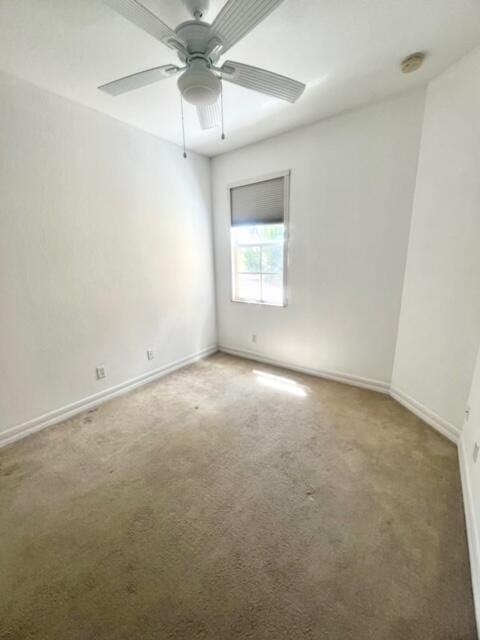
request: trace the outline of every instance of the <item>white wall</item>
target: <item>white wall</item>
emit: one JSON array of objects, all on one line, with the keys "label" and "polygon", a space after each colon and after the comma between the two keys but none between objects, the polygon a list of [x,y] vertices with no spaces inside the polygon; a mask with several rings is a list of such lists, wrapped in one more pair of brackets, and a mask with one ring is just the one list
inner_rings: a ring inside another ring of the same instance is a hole
[{"label": "white wall", "polygon": [[[389,383],[392,370],[424,104],[424,92],[417,92],[338,116],[217,157],[213,161],[214,215],[219,345],[242,350],[249,350],[282,362],[318,370],[334,372]],[[291,168],[289,271],[289,304],[286,309],[231,302],[228,183]],[[251,333],[257,334],[257,345],[252,344]]]},{"label": "white wall", "polygon": [[[2,74],[0,80],[0,432],[16,425],[216,344],[213,266],[210,208],[210,161],[193,153],[184,161],[179,148],[98,113]],[[95,380],[95,366],[102,363],[108,368],[105,381]],[[147,347],[155,348],[156,358],[149,363],[145,353]]]},{"label": "white wall", "polygon": [[480,51],[477,50],[434,80],[428,88],[416,190],[393,379],[393,387],[418,403],[453,430],[461,429],[480,335]]}]

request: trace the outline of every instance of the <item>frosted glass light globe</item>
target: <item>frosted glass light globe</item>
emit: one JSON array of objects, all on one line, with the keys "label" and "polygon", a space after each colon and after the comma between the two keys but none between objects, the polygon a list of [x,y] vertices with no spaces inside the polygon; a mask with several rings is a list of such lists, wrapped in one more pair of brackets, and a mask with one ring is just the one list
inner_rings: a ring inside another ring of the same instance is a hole
[{"label": "frosted glass light globe", "polygon": [[199,107],[211,105],[218,100],[221,90],[221,80],[204,66],[197,66],[193,65],[182,74],[178,80],[178,87],[184,99],[188,102]]}]

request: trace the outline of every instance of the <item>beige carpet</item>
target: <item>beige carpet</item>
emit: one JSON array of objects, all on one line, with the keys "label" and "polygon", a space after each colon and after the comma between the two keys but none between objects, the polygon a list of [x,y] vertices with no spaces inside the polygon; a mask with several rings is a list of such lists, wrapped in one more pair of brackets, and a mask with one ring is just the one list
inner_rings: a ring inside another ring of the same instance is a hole
[{"label": "beige carpet", "polygon": [[201,640],[297,640],[472,640],[476,638],[456,448],[387,396],[222,355],[217,355],[0,451],[0,635],[1,639],[103,640]]}]

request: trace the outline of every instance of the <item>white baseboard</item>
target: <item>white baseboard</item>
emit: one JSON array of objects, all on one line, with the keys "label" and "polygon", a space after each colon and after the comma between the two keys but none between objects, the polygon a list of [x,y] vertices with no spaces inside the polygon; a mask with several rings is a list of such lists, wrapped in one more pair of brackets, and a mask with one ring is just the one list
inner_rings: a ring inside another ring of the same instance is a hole
[{"label": "white baseboard", "polygon": [[268,357],[253,351],[235,348],[224,345],[207,347],[196,353],[168,364],[90,396],[32,419],[23,423],[9,428],[0,433],[0,447],[5,446],[34,432],[67,419],[87,409],[91,408],[203,358],[219,351],[236,356],[318,377],[324,378],[390,395],[408,409],[453,442],[458,443],[460,434],[459,430],[452,424],[442,418],[426,407],[403,392],[392,387],[386,382],[334,371],[324,370],[301,366],[284,361]]},{"label": "white baseboard", "polygon": [[458,428],[428,408],[398,389],[391,387],[390,383],[339,372],[311,368],[298,365],[272,358],[251,350],[240,349],[226,345],[219,345],[218,350],[228,354],[287,369],[356,386],[391,395],[397,401],[443,435],[455,443],[459,441],[460,432]]},{"label": "white baseboard", "polygon": [[462,436],[458,443],[458,451],[462,490],[469,553],[474,605],[477,627],[477,631],[480,630],[480,553],[479,534],[475,518],[473,494],[468,471],[467,458],[467,452],[465,448],[464,438]]},{"label": "white baseboard", "polygon": [[267,364],[314,376],[328,379],[379,392],[388,394],[389,390],[389,383],[381,381],[343,373],[334,371],[323,370],[301,366],[268,357],[253,351],[234,348],[224,345],[219,345],[218,350],[225,353]]},{"label": "white baseboard", "polygon": [[170,373],[217,352],[217,346],[211,346],[188,356],[136,377],[70,404],[52,411],[23,423],[9,428],[0,433],[0,447],[5,446],[44,428],[63,421],[81,412],[98,405]]},{"label": "white baseboard", "polygon": [[448,421],[442,418],[437,414],[419,402],[398,389],[391,387],[390,394],[393,398],[436,430],[456,444],[458,444],[460,435],[460,430]]}]

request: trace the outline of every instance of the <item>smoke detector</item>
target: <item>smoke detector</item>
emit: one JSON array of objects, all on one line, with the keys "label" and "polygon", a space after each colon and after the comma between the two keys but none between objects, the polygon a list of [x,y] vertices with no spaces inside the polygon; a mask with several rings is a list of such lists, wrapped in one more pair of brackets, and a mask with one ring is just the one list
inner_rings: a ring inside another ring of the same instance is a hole
[{"label": "smoke detector", "polygon": [[426,55],[424,52],[416,52],[406,57],[401,63],[401,71],[406,74],[414,72],[418,70],[422,65],[425,59]]}]

